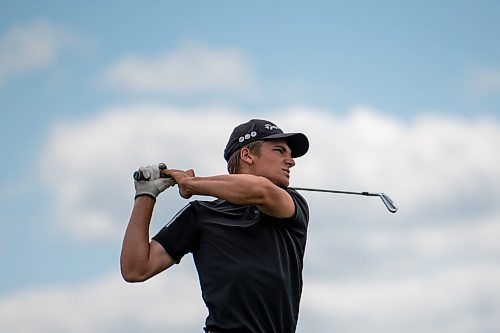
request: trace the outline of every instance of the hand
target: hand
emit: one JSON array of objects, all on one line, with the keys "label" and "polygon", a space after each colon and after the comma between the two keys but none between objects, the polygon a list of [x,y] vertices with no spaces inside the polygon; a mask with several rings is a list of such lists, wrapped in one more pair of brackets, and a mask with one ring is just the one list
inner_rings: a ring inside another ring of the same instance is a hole
[{"label": "hand", "polygon": [[135,198],[145,195],[151,196],[154,200],[162,192],[169,187],[175,185],[175,182],[173,178],[167,178],[161,177],[160,170],[159,166],[147,166],[139,168],[139,170],[143,176],[144,180],[135,180],[134,182],[136,191]]},{"label": "hand", "polygon": [[162,170],[162,173],[171,177],[172,177],[177,184],[179,188],[179,193],[183,199],[189,199],[192,195],[189,190],[188,184],[190,180],[194,178],[195,176],[194,170],[190,169],[185,171],[181,170],[174,169]]}]

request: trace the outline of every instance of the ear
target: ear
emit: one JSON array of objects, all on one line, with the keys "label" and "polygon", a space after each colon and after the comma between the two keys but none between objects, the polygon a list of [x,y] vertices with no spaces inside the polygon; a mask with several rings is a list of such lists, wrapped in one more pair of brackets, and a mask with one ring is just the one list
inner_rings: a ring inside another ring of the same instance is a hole
[{"label": "ear", "polygon": [[253,156],[249,149],[246,147],[245,147],[240,150],[240,158],[241,162],[245,163],[249,165],[253,164]]}]

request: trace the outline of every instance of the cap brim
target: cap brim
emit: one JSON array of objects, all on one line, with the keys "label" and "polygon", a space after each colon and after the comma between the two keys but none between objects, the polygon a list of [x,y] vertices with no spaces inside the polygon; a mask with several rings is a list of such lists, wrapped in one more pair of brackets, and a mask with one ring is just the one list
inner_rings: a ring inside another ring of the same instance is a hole
[{"label": "cap brim", "polygon": [[309,146],[309,142],[306,136],[302,133],[285,133],[283,134],[275,134],[267,136],[262,138],[262,140],[266,140],[285,139],[287,142],[291,150],[291,154],[293,158],[301,157],[307,153]]}]

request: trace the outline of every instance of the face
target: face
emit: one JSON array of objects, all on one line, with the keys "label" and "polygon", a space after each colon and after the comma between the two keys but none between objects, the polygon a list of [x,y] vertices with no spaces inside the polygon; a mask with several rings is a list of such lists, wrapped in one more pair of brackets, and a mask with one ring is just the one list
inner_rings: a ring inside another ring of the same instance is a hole
[{"label": "face", "polygon": [[252,166],[254,174],[266,177],[276,185],[282,187],[286,187],[289,185],[290,169],[296,164],[291,156],[291,151],[285,140],[270,140],[265,142],[261,145],[260,156],[253,156],[253,160],[254,162]]}]

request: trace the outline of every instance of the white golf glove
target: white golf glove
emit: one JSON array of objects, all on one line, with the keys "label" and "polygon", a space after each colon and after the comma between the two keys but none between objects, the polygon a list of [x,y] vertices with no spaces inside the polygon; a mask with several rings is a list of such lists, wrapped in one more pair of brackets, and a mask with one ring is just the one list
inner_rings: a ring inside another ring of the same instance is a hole
[{"label": "white golf glove", "polygon": [[141,180],[134,180],[135,188],[136,191],[135,198],[145,195],[149,195],[154,199],[162,192],[169,187],[175,185],[174,178],[162,176],[161,178],[159,166],[146,166],[144,167],[140,167],[138,171],[142,174]]}]

